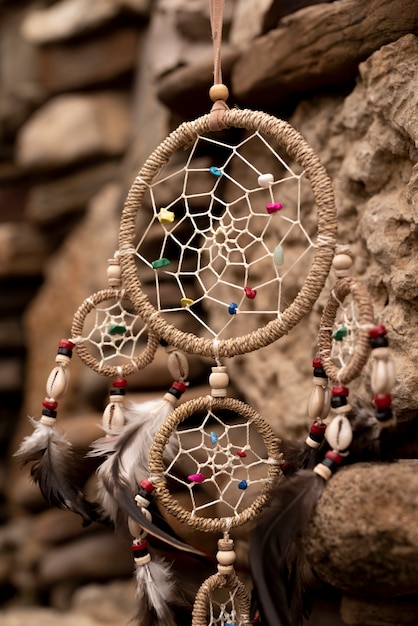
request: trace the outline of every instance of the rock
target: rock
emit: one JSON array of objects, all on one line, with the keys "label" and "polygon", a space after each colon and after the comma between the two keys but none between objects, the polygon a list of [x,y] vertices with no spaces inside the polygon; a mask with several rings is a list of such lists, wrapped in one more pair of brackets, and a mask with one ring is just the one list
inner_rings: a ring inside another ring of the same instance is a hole
[{"label": "rock", "polygon": [[117,180],[120,169],[120,163],[111,161],[83,168],[67,176],[56,177],[52,180],[32,185],[29,192],[27,200],[25,214],[28,221],[44,228],[52,222],[57,222],[69,214],[84,210],[91,199],[102,187]]},{"label": "rock", "polygon": [[271,0],[237,0],[230,36],[230,43],[238,47],[243,46],[264,33],[264,22],[266,14],[270,11],[275,3]]},{"label": "rock", "polygon": [[416,597],[398,597],[387,599],[379,597],[367,596],[367,598],[353,596],[343,595],[341,606],[341,614],[347,626],[415,626],[416,622],[416,614],[417,608],[416,601]]},{"label": "rock", "polygon": [[118,2],[111,0],[93,0],[87,12],[85,6],[82,0],[61,0],[52,6],[43,8],[35,8],[30,11],[22,25],[23,36],[30,42],[36,44],[43,44],[63,40],[89,32],[95,29],[114,18],[119,12]]},{"label": "rock", "polygon": [[131,621],[137,610],[137,604],[135,598],[134,580],[128,580],[126,581],[115,581],[104,585],[90,584],[79,589],[74,595],[72,606],[73,610],[89,616],[99,624],[106,625],[128,623]]},{"label": "rock", "polygon": [[396,5],[390,0],[374,0],[365,12],[361,0],[344,0],[340,2],[326,3],[305,8],[280,20],[278,27],[251,43],[234,66],[232,74],[232,90],[239,100],[254,106],[280,105],[291,96],[330,86],[350,84],[356,76],[358,64],[379,48],[415,30],[418,22],[418,14],[414,0],[403,0],[401,5]]},{"label": "rock", "polygon": [[[208,53],[203,60],[197,60],[192,64],[181,67],[161,77],[158,84],[158,98],[168,107],[186,120],[191,120],[210,111],[212,104],[209,98],[209,90],[213,83],[213,55]],[[239,55],[238,50],[229,48],[225,45],[222,52],[222,68],[223,82],[228,85],[231,68]],[[233,102],[234,94],[231,94],[230,101]]]},{"label": "rock", "polygon": [[43,87],[49,93],[72,91],[85,87],[96,85],[133,71],[137,61],[139,36],[138,31],[131,28],[122,28],[112,32],[86,40],[56,45],[50,45],[39,49],[38,53],[40,72]]},{"label": "rock", "polygon": [[0,95],[0,119],[1,125],[0,138],[10,141],[17,129],[24,121],[33,109],[41,103],[45,95],[40,84],[39,70],[36,61],[36,55],[34,46],[23,39],[20,32],[21,24],[26,12],[14,7],[12,11],[2,12],[2,19],[0,27],[0,72],[2,87]]},{"label": "rock", "polygon": [[[341,469],[329,481],[319,501],[309,527],[307,546],[310,563],[319,577],[330,584],[351,594],[363,594],[366,589],[368,594],[385,598],[417,593],[418,531],[415,521],[418,507],[417,486],[417,460],[409,460],[391,464],[378,464],[362,463]],[[406,485],[406,489],[399,489],[399,485]]]},{"label": "rock", "polygon": [[102,532],[96,535],[86,536],[50,550],[45,555],[39,565],[38,584],[45,589],[64,581],[72,580],[78,582],[111,580],[132,575],[133,569],[132,558],[130,551],[121,547],[120,540],[115,538],[113,533]]},{"label": "rock", "polygon": [[33,225],[23,222],[6,222],[0,224],[0,276],[26,276],[41,275],[46,257],[48,249],[44,239],[37,229]]},{"label": "rock", "polygon": [[67,166],[94,157],[110,157],[119,155],[125,150],[129,137],[131,114],[131,106],[129,96],[123,93],[104,92],[96,94],[72,94],[56,96],[35,112],[21,129],[17,139],[16,160],[25,169],[54,169]]}]

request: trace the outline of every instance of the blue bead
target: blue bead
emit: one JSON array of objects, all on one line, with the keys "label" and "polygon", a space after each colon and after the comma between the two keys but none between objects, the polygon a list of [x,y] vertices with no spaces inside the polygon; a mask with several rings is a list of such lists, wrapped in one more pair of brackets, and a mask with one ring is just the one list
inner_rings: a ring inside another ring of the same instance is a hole
[{"label": "blue bead", "polygon": [[218,441],[218,436],[215,432],[211,432],[210,435],[210,439],[212,444],[215,445]]},{"label": "blue bead", "polygon": [[231,315],[235,315],[237,311],[238,306],[237,303],[233,302],[228,306],[228,313]]},{"label": "blue bead", "polygon": [[211,166],[209,169],[210,173],[217,177],[219,177],[222,175],[222,171],[218,168],[214,166]]},{"label": "blue bead", "polygon": [[248,485],[246,480],[241,480],[238,484],[238,488],[242,490],[244,490],[246,489]]}]

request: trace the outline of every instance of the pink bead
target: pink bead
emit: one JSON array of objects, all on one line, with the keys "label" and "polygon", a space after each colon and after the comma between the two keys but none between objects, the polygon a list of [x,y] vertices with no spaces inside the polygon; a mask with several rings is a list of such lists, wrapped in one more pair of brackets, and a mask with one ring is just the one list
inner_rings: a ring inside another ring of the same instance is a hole
[{"label": "pink bead", "polygon": [[191,482],[199,483],[203,483],[205,481],[205,477],[203,474],[199,473],[195,474],[192,474],[188,476],[188,480]]},{"label": "pink bead", "polygon": [[268,214],[272,214],[282,209],[283,207],[284,206],[280,203],[270,203],[266,205],[266,210]]}]

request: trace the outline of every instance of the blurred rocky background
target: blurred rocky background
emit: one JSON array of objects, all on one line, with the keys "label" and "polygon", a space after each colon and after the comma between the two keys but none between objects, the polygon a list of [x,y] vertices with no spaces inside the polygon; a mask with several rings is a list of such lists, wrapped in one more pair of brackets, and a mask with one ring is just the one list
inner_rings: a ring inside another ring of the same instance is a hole
[{"label": "blurred rocky background", "polygon": [[[73,314],[85,297],[106,286],[106,267],[116,248],[120,213],[127,190],[144,160],[176,124],[208,112],[213,63],[208,0],[0,0],[0,315],[0,623],[5,626],[36,625],[90,626],[126,624],[135,613],[131,557],[109,531],[94,526],[83,528],[75,514],[48,508],[26,472],[17,468],[12,456],[29,427],[28,415],[39,416],[48,375],[53,365],[59,339],[68,336]],[[333,181],[339,219],[339,240],[353,248],[355,272],[365,281],[373,297],[377,320],[386,325],[397,371],[394,407],[410,441],[416,436],[418,335],[417,227],[418,219],[418,6],[415,0],[343,0],[322,3],[312,0],[226,0],[222,60],[223,77],[230,90],[229,107],[258,108],[290,121],[305,137],[319,155]],[[324,302],[321,298],[312,314],[277,345],[232,361],[228,369],[234,386],[272,425],[280,436],[299,437],[305,433],[317,323]],[[398,561],[391,571],[391,585],[379,589],[334,581],[309,624],[416,625],[418,578],[410,564],[418,560],[418,543],[408,535],[397,547]],[[77,449],[85,452],[96,437],[109,385],[73,358],[71,388],[60,406],[59,423]],[[399,500],[396,485],[415,492],[416,465],[409,460],[386,493],[380,485],[385,509],[396,511],[398,520],[414,524],[404,516],[407,501],[417,520],[417,497]],[[135,399],[147,399],[164,391],[169,381],[163,352],[129,387]],[[205,387],[208,364],[197,358],[190,372],[194,395]],[[399,526],[385,527],[384,517],[373,526],[372,538],[386,536],[389,550]],[[362,543],[361,567],[370,581],[382,565],[369,558]],[[404,457],[416,457],[413,446],[405,446]],[[367,375],[358,392],[368,394]]]}]

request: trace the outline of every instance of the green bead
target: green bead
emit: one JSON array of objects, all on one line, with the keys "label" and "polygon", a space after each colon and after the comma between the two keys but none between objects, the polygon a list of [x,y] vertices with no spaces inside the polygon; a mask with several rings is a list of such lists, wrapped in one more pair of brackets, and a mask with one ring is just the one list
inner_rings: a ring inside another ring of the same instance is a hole
[{"label": "green bead", "polygon": [[342,341],[347,335],[347,329],[346,327],[342,327],[333,333],[332,338],[337,341]]},{"label": "green bead", "polygon": [[284,255],[283,248],[281,245],[277,245],[274,250],[273,255],[274,264],[277,266],[282,266],[284,263]]},{"label": "green bead", "polygon": [[125,334],[126,330],[126,327],[122,325],[114,324],[110,326],[108,330],[109,334],[113,336],[116,335],[120,335]]},{"label": "green bead", "polygon": [[152,262],[152,265],[153,269],[158,269],[162,267],[166,266],[170,264],[170,261],[166,258],[161,258]]}]

